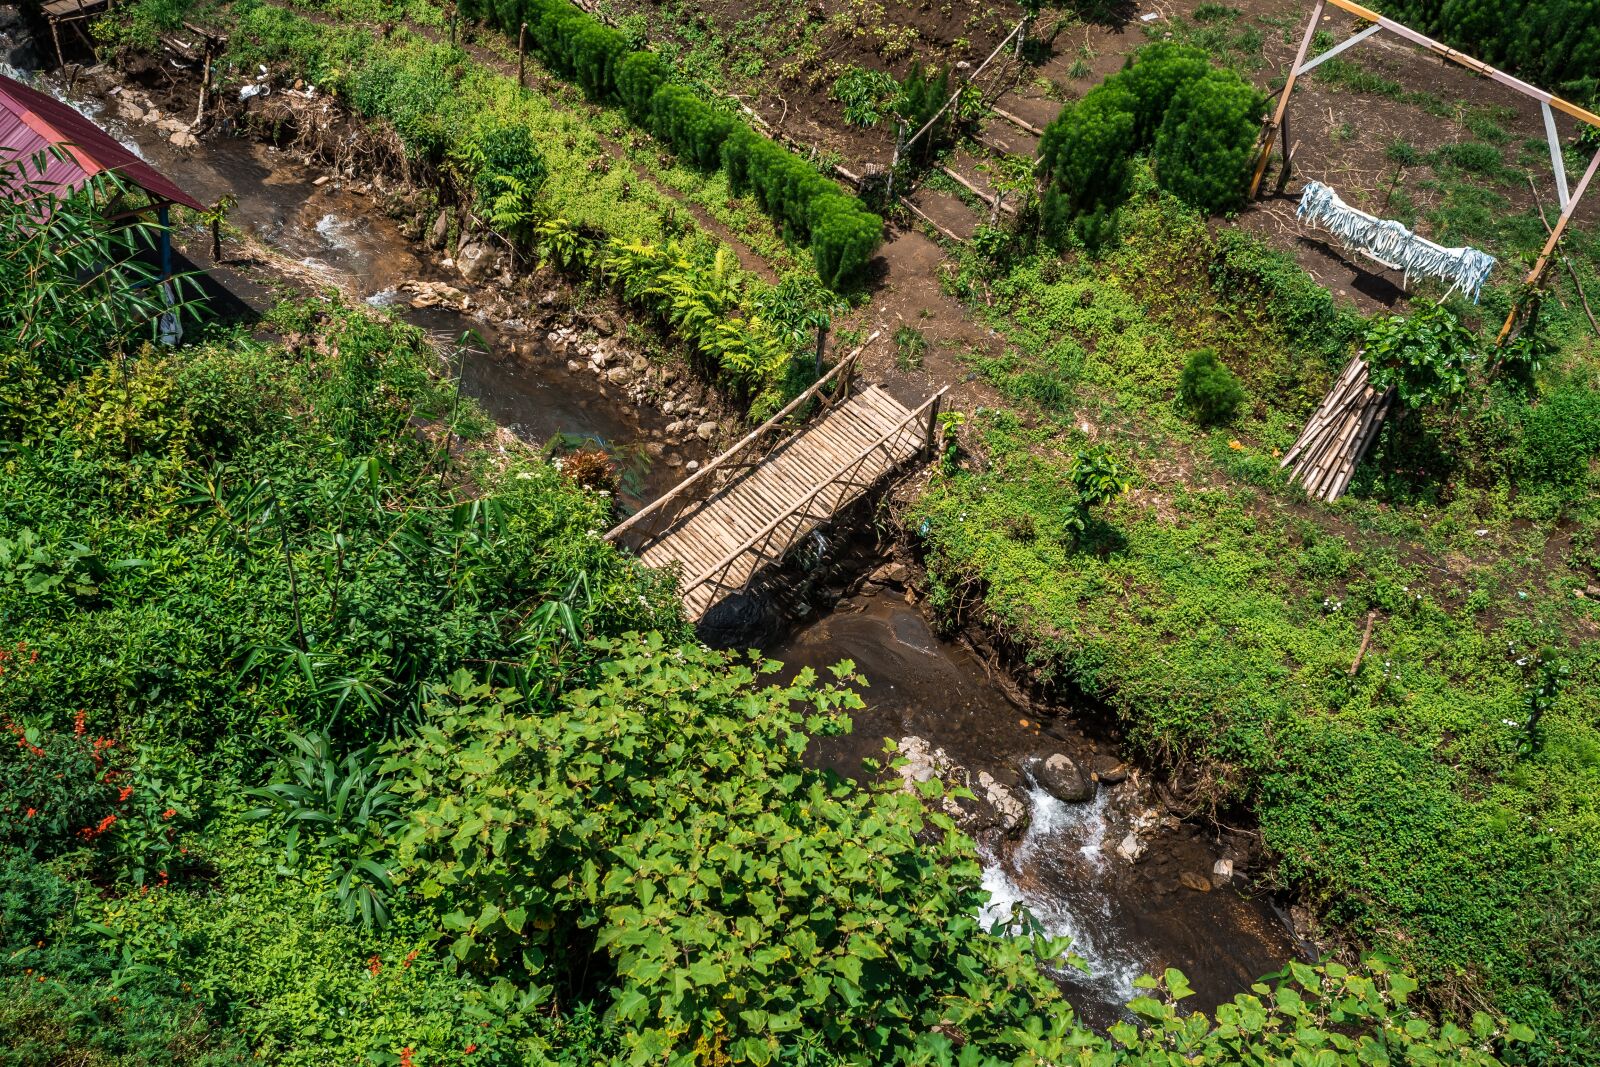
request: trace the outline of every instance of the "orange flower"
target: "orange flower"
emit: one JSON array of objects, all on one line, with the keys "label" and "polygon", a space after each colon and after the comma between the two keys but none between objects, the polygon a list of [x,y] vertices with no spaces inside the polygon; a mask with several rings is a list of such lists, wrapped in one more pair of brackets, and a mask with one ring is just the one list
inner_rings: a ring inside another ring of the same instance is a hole
[{"label": "orange flower", "polygon": [[401,1048],[400,1057],[400,1067],[412,1067],[412,1049],[408,1046]]},{"label": "orange flower", "polygon": [[30,819],[37,814],[37,809],[30,807],[26,810],[25,819]]},{"label": "orange flower", "polygon": [[382,965],[379,956],[375,954],[368,960],[368,968],[371,975],[375,976],[380,972]]},{"label": "orange flower", "polygon": [[124,802],[128,800],[133,791],[133,786],[126,786],[121,788],[118,799],[119,802]]},{"label": "orange flower", "polygon": [[74,734],[81,737],[86,731],[86,711],[81,709],[75,714],[74,723]]},{"label": "orange flower", "polygon": [[176,813],[175,809],[169,808],[162,813],[162,819],[171,819]]},{"label": "orange flower", "polygon": [[464,1053],[469,1055],[476,1052],[477,1046],[474,1042],[465,1046]]},{"label": "orange flower", "polygon": [[418,950],[414,949],[413,948],[403,960],[401,965],[403,969],[408,968],[418,955]]}]

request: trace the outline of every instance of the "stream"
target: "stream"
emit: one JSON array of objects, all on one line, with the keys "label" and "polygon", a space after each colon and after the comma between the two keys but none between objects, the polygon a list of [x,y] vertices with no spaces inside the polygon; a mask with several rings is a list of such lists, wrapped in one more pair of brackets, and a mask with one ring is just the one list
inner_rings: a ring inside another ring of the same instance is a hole
[{"label": "stream", "polygon": [[[699,439],[678,440],[666,430],[673,420],[650,407],[635,405],[606,387],[587,367],[574,368],[567,347],[521,322],[438,306],[416,307],[404,289],[410,283],[444,283],[475,297],[478,291],[453,271],[442,269],[373,200],[265,143],[236,137],[207,138],[188,148],[174,147],[162,129],[120,118],[116,102],[94,94],[87,78],[69,92],[58,75],[43,75],[28,80],[77,109],[204,204],[229,196],[236,200],[227,221],[266,247],[304,267],[311,276],[360,294],[374,307],[392,307],[400,318],[431,333],[443,353],[455,352],[463,394],[475,398],[493,420],[530,444],[604,448],[617,465],[623,510],[636,510],[683,478],[685,462],[705,460],[708,448]],[[210,273],[237,303],[235,314],[247,307],[258,312],[276,300],[275,292],[226,265],[239,252],[224,239],[224,268]],[[178,269],[210,270],[209,238],[198,233],[175,233]]]},{"label": "stream", "polygon": [[[860,777],[862,758],[884,759],[884,739],[921,738],[974,778],[985,771],[1024,804],[1027,814],[1020,837],[980,825],[972,829],[984,865],[983,885],[991,894],[984,923],[1007,920],[1014,904],[1024,904],[1048,934],[1072,938],[1072,951],[1087,963],[1087,974],[1066,966],[1053,973],[1081,1017],[1099,1028],[1123,1018],[1137,976],[1175,966],[1189,978],[1197,994],[1185,1006],[1210,1009],[1296,958],[1295,941],[1269,901],[1248,892],[1239,874],[1219,884],[1213,867],[1230,850],[1194,826],[1165,816],[1136,773],[1115,784],[1102,780],[1088,800],[1068,804],[1033,783],[1018,769],[1035,758],[1061,752],[1081,767],[1110,770],[1122,762],[1117,751],[1082,732],[1066,710],[1045,724],[1011,703],[981,660],[964,646],[938,638],[919,610],[892,586],[872,585],[764,650],[792,671],[851,659],[868,682],[865,710],[853,713],[854,733],[815,741],[807,758],[850,777]],[[1116,850],[1131,832],[1145,847],[1135,863]]]},{"label": "stream", "polygon": [[[985,663],[963,646],[940,639],[894,583],[879,583],[776,639],[766,651],[793,671],[852,659],[870,684],[852,735],[815,741],[808,760],[858,778],[863,757],[884,758],[883,740],[915,739],[975,780],[982,773],[1015,803],[1010,825],[985,824],[972,831],[983,859],[987,923],[1006,920],[1023,904],[1049,934],[1069,936],[1088,973],[1064,966],[1054,975],[1083,1019],[1101,1028],[1123,1017],[1135,977],[1173,965],[1187,973],[1198,995],[1188,1005],[1212,1008],[1295,956],[1295,942],[1269,902],[1245,889],[1246,855],[1232,877],[1215,876],[1227,845],[1164,813],[1150,790],[1111,747],[1080,730],[1066,711],[1044,723],[1012,703]],[[667,433],[668,417],[608,394],[603,379],[573,366],[545,333],[438,307],[415,309],[401,292],[408,282],[438,280],[472,291],[454,272],[447,275],[366,196],[261,143],[218,137],[181,150],[150,125],[120,121],[107,100],[77,94],[70,102],[203,202],[236,197],[229,221],[284,257],[324,274],[449,342],[474,330],[487,350],[464,358],[463,392],[477,399],[496,421],[532,444],[591,442],[611,452],[623,470],[623,504],[637,508],[682,477],[685,459],[705,456],[702,442]],[[1067,803],[1035,783],[1026,768],[1058,752],[1101,776],[1088,799]],[[223,271],[223,284],[258,309],[273,299],[270,289]],[[205,239],[189,233],[186,243],[203,269]],[[58,78],[37,83],[65,98]],[[1131,837],[1140,845],[1131,859],[1123,854]]]}]

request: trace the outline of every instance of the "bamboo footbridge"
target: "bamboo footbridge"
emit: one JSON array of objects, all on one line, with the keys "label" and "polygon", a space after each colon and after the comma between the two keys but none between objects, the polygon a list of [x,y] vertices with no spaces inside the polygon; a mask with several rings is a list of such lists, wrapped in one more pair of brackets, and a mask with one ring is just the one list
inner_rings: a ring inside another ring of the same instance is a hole
[{"label": "bamboo footbridge", "polygon": [[680,593],[690,619],[697,622],[726,595],[747,590],[767,568],[779,562],[813,532],[912,460],[931,454],[937,435],[937,419],[944,388],[911,410],[876,385],[856,386],[853,371],[862,345],[760,427],[661,497],[607,533],[607,539],[616,543],[626,536],[646,565],[680,569]]}]

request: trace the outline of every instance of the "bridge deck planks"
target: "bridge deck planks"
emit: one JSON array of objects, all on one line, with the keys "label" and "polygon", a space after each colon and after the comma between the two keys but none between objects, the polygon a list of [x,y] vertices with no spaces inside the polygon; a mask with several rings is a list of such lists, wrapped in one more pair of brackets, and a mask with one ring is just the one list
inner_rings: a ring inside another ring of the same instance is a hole
[{"label": "bridge deck planks", "polygon": [[[798,541],[828,518],[857,499],[868,486],[915,456],[923,446],[922,428],[909,425],[895,432],[912,412],[875,385],[859,386],[844,403],[830,410],[801,432],[677,519],[639,551],[640,560],[653,567],[681,566],[683,584],[688,584],[757,537],[778,516],[824,486],[811,505],[785,518],[769,538],[775,548]],[[709,581],[683,594],[689,618],[697,620],[731,588],[742,588],[760,568],[774,561],[769,554],[747,548],[733,561],[721,585]],[[835,473],[871,446],[892,437],[893,443],[870,454],[851,483],[828,484]]]}]

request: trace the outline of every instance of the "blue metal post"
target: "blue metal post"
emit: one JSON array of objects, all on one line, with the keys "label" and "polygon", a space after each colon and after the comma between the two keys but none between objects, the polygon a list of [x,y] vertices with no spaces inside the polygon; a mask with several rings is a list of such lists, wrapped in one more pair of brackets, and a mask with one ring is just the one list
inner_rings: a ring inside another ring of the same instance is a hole
[{"label": "blue metal post", "polygon": [[161,254],[161,277],[163,282],[171,276],[171,250],[169,205],[163,203],[158,207],[158,217],[161,230],[160,236]]}]

